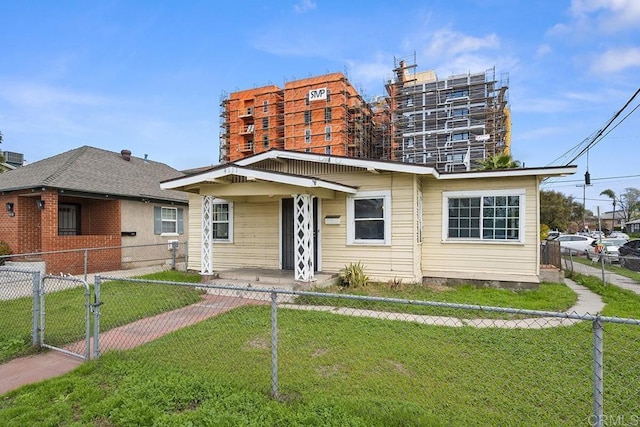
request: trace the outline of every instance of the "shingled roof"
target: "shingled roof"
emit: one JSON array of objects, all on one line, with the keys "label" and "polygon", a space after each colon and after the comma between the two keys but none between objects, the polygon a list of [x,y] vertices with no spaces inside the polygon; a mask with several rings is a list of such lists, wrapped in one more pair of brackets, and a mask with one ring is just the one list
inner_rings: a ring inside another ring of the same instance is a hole
[{"label": "shingled roof", "polygon": [[165,164],[88,146],[83,146],[27,165],[8,172],[0,173],[0,192],[8,192],[28,189],[53,188],[69,192],[111,196],[123,198],[158,200],[185,203],[189,200],[184,192],[169,190],[161,190],[159,182],[183,176],[183,173]]}]

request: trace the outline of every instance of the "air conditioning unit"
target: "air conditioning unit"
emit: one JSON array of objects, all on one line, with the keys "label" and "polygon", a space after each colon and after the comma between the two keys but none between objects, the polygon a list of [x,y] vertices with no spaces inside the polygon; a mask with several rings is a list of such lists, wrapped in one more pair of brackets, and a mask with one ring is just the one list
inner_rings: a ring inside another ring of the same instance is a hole
[{"label": "air conditioning unit", "polygon": [[167,242],[168,246],[167,250],[172,250],[173,248],[173,244],[175,243],[177,249],[179,245],[179,241],[177,240],[168,240]]}]

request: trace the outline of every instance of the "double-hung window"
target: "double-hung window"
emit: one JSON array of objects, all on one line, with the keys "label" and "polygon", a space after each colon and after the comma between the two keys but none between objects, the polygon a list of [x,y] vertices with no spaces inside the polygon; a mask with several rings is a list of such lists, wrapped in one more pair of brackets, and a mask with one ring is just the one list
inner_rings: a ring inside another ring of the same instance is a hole
[{"label": "double-hung window", "polygon": [[525,190],[506,190],[505,191],[471,192],[445,192],[443,196],[443,216],[444,220],[443,229],[443,241],[462,241],[467,240],[524,242],[524,212]]},{"label": "double-hung window", "polygon": [[233,203],[223,200],[214,200],[211,217],[213,234],[213,239],[219,241],[232,242],[233,226]]},{"label": "double-hung window", "polygon": [[355,195],[347,197],[347,244],[360,244],[387,245],[391,243],[391,196],[389,191],[361,192]]},{"label": "double-hung window", "polygon": [[183,226],[183,209],[174,207],[164,207],[156,206],[154,209],[154,233],[162,235],[176,235],[184,233]]}]

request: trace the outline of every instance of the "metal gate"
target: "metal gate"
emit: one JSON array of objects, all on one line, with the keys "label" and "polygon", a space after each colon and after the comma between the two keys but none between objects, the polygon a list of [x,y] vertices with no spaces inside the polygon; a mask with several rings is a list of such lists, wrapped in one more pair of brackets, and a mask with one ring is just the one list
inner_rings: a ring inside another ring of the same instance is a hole
[{"label": "metal gate", "polygon": [[91,331],[91,313],[93,307],[91,303],[91,289],[86,281],[75,277],[46,275],[42,278],[38,297],[40,304],[39,316],[40,346],[58,351],[87,360],[90,359]]}]

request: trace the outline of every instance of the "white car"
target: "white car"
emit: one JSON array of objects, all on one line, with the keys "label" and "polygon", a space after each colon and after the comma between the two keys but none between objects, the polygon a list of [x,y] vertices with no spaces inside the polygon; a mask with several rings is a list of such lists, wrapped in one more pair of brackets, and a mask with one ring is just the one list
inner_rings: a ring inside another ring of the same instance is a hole
[{"label": "white car", "polygon": [[607,263],[619,262],[619,247],[626,243],[626,239],[614,239],[606,238],[608,239],[597,240],[593,242],[587,251],[588,253],[588,257],[594,262],[599,261],[602,255]]},{"label": "white car", "polygon": [[581,255],[586,254],[591,245],[595,241],[596,240],[590,237],[576,234],[570,235],[560,235],[554,240],[560,242],[560,246],[562,251],[566,252],[570,252],[577,253]]},{"label": "white car", "polygon": [[615,239],[624,239],[627,241],[629,240],[629,236],[625,233],[618,231],[613,231],[608,237],[608,238]]}]

